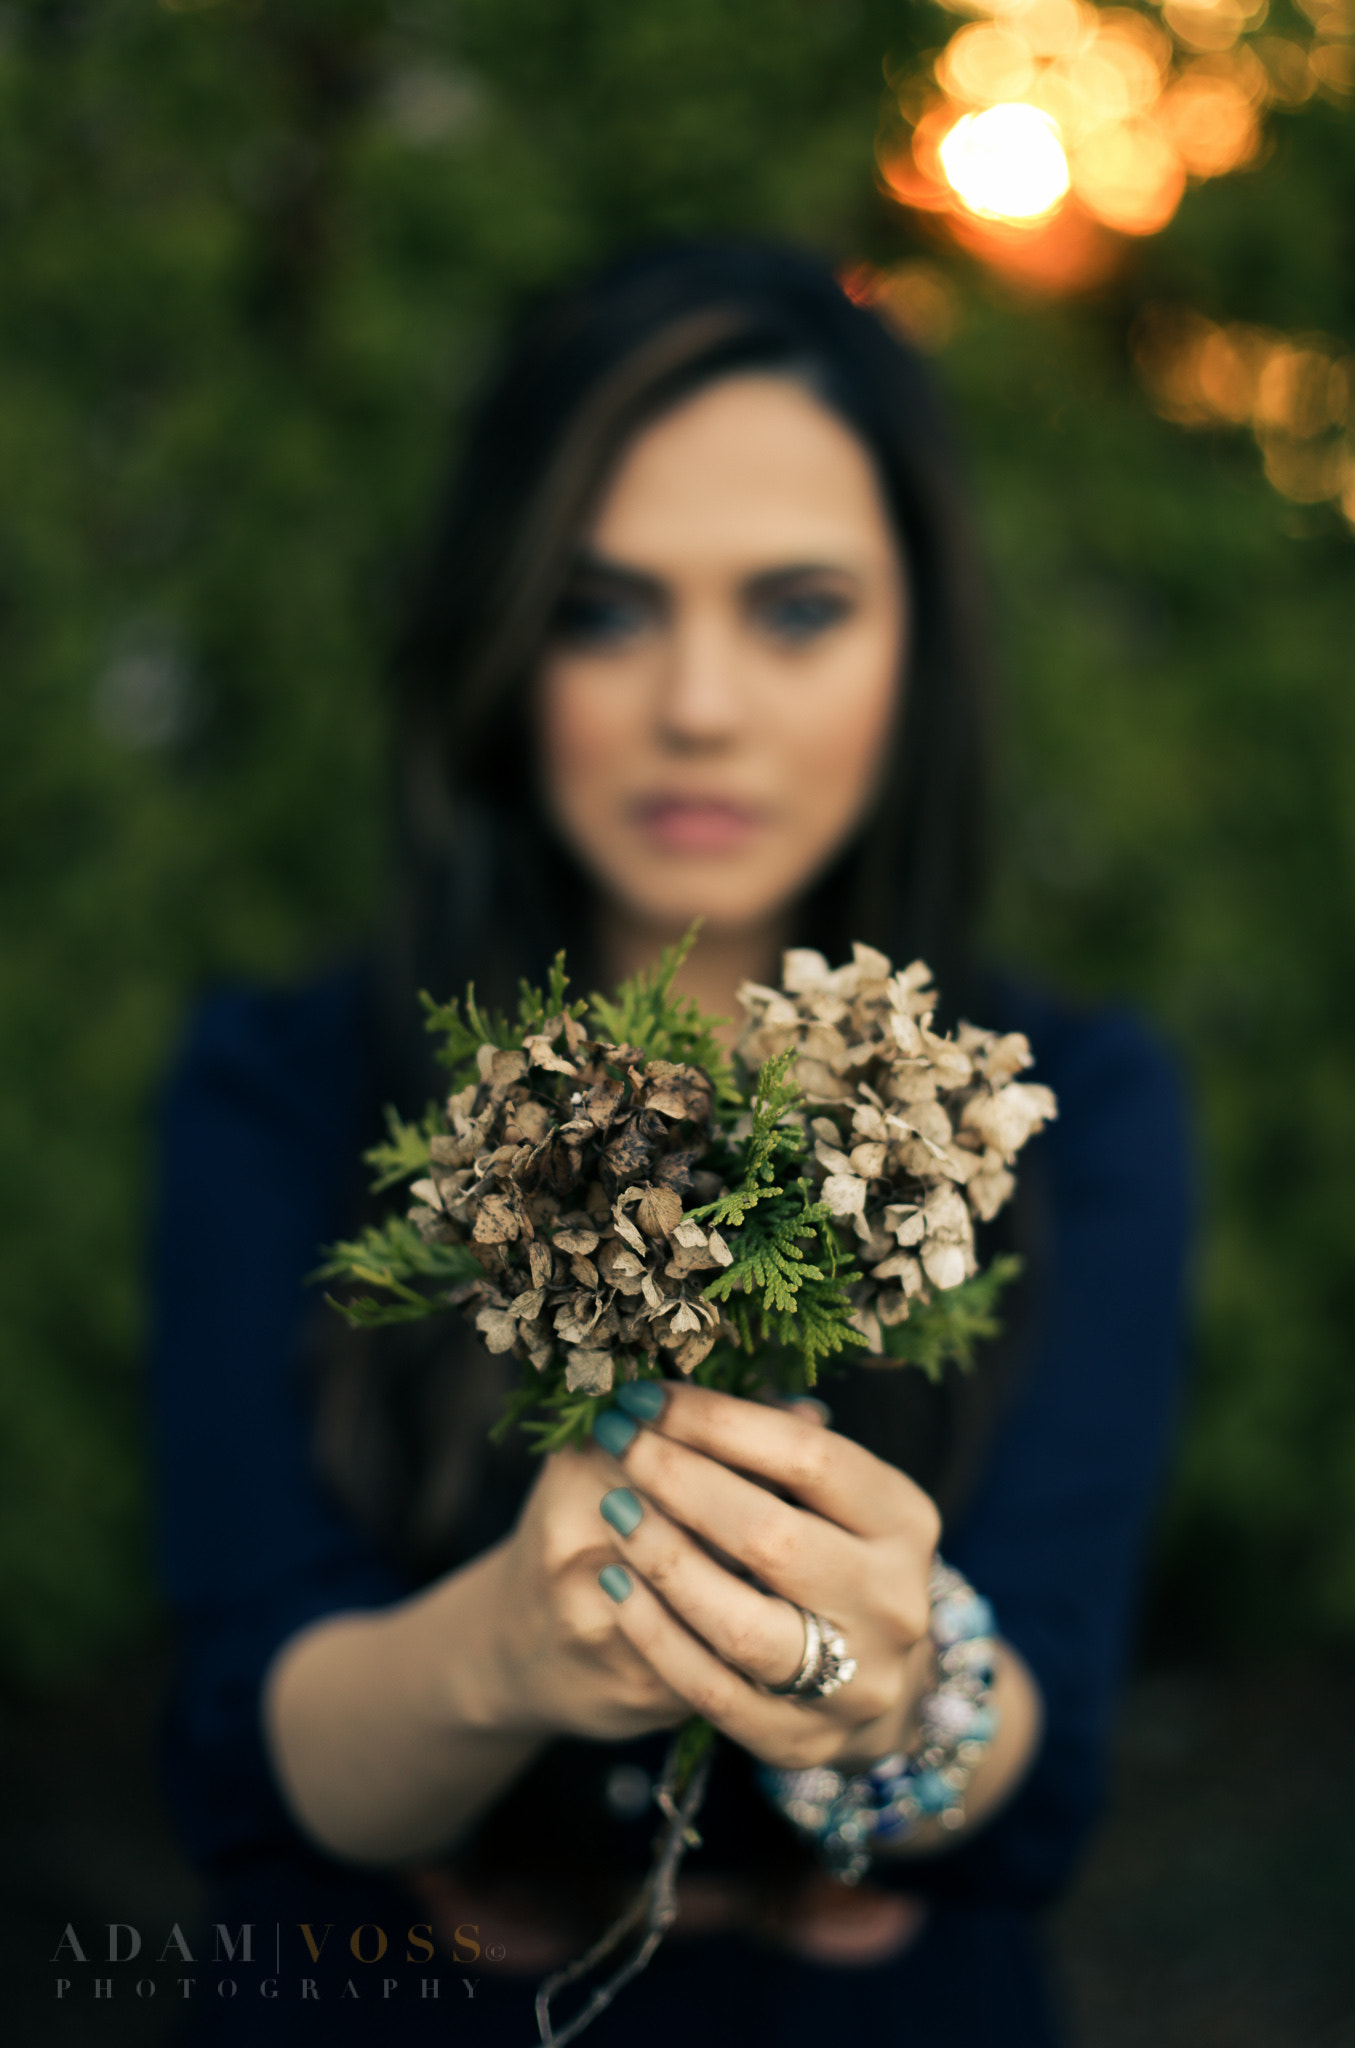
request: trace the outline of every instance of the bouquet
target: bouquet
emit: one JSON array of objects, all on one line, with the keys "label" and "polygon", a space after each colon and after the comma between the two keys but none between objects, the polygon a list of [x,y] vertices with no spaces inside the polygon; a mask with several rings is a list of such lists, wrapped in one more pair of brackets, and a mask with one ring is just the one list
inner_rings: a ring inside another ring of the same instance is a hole
[{"label": "bouquet", "polygon": [[[728,1059],[709,1019],[673,986],[696,931],[613,997],[571,1002],[562,954],[544,991],[522,985],[516,1021],[486,1014],[474,1000],[424,1005],[451,1083],[446,1099],[413,1124],[387,1111],[388,1137],[368,1154],[376,1192],[406,1186],[404,1209],[331,1249],[320,1276],[343,1284],[342,1313],[368,1327],[459,1309],[491,1352],[514,1354],[523,1370],[497,1429],[521,1425],[542,1452],[581,1442],[614,1386],[635,1378],[684,1376],[734,1395],[796,1395],[814,1387],[823,1367],[853,1352],[876,1366],[912,1364],[935,1376],[997,1330],[996,1301],[1020,1263],[1009,1256],[978,1268],[973,1224],[992,1219],[1014,1191],[1013,1166],[1022,1147],[1057,1111],[1051,1091],[1020,1077],[1032,1062],[1026,1038],[962,1024],[952,1036],[932,1029],[938,995],[922,961],[896,972],[887,956],[860,943],[837,969],[814,950],[788,951],[780,989],[744,984],[742,1031]],[[569,2041],[648,1960],[675,1911],[674,1878],[703,1792],[713,1730],[693,1720],[676,1737],[655,1799],[665,1815],[644,1892],[589,1954],[542,1988],[537,2007],[543,2042]],[[552,2032],[549,1999],[637,1932],[635,1951],[564,2031]]]}]

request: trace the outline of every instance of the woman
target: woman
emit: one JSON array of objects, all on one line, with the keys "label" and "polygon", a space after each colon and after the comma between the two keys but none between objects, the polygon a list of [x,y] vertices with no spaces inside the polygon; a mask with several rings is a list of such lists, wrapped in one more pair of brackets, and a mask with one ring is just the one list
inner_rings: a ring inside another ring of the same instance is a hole
[{"label": "woman", "polygon": [[[157,1380],[165,1469],[167,1571],[187,1644],[167,1748],[171,1787],[191,1843],[225,1883],[223,1917],[277,1928],[277,1975],[246,2016],[283,2039],[406,2039],[454,1994],[485,2039],[531,2039],[530,1978],[588,1942],[645,1861],[651,1780],[668,1731],[698,1706],[726,1736],[672,1941],[592,2038],[805,2039],[1052,2040],[1030,1916],[1061,1884],[1093,1812],[1145,1517],[1163,1454],[1178,1348],[1184,1208],[1180,1110],[1161,1059],[1123,1017],[1085,1018],[978,973],[967,943],[981,865],[984,710],[976,594],[953,461],[913,357],[809,259],[767,249],[667,251],[613,271],[535,321],[481,407],[402,651],[401,884],[376,963],[298,993],[224,997],[206,1008],[170,1095]],[[585,987],[643,966],[699,913],[706,921],[684,983],[705,1007],[731,1017],[740,981],[772,981],[791,942],[843,957],[854,939],[931,960],[953,1009],[1029,1035],[1062,1119],[1033,1149],[1007,1229],[1029,1268],[1006,1336],[969,1379],[848,1369],[826,1389],[832,1419],[675,1386],[658,1414],[612,1408],[589,1451],[531,1463],[484,1440],[502,1393],[497,1361],[450,1337],[359,1344],[303,1291],[317,1248],[356,1221],[355,1160],[385,1098],[416,1110],[437,1088],[418,1029],[417,988],[508,991],[564,943]],[[846,1892],[759,1790],[754,1766],[828,1762],[849,1775],[906,1746],[932,1675],[926,1586],[940,1529],[946,1554],[998,1610],[997,1731],[950,1830],[926,1823]],[[806,1649],[805,1611],[832,1616],[857,1666],[831,1697],[786,1694]],[[202,2018],[227,2033],[246,2010],[227,1992]]]}]

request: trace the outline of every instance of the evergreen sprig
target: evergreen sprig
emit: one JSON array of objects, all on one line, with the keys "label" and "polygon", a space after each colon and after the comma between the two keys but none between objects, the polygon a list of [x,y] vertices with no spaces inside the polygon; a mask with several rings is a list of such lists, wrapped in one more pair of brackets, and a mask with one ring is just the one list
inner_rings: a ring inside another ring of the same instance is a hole
[{"label": "evergreen sprig", "polygon": [[743,1108],[731,1064],[716,1033],[723,1019],[702,1013],[694,998],[674,994],[673,984],[700,932],[699,919],[676,944],[664,950],[653,969],[643,970],[623,982],[613,1000],[594,993],[586,1008],[596,1032],[617,1044],[635,1046],[648,1057],[696,1066],[706,1073],[714,1084],[717,1100]]},{"label": "evergreen sprig", "polygon": [[794,1114],[801,1098],[790,1077],[795,1055],[792,1047],[765,1062],[757,1073],[748,1132],[735,1148],[743,1171],[737,1184],[712,1203],[694,1212],[694,1220],[732,1235],[733,1263],[705,1288],[706,1298],[728,1306],[744,1352],[772,1351],[797,1355],[803,1386],[814,1386],[820,1361],[867,1341],[853,1326],[849,1286],[854,1270],[850,1254],[843,1251],[828,1206],[811,1200],[812,1184],[797,1171],[807,1152],[806,1133]]},{"label": "evergreen sprig", "polygon": [[390,1298],[384,1301],[367,1296],[328,1297],[353,1325],[367,1327],[414,1320],[446,1308],[446,1292],[481,1278],[481,1265],[465,1246],[430,1243],[403,1217],[391,1216],[367,1227],[358,1238],[334,1244],[311,1279],[378,1288]]}]

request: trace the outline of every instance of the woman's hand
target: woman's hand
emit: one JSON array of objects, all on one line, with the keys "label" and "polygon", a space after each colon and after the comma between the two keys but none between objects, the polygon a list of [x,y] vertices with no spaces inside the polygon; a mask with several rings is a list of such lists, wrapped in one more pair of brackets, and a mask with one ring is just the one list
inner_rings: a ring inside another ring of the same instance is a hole
[{"label": "woman's hand", "polygon": [[691,1709],[623,1630],[615,1605],[599,1585],[599,1571],[614,1559],[609,1530],[597,1511],[600,1499],[616,1482],[616,1463],[598,1447],[558,1452],[546,1460],[510,1539],[495,1553],[490,1602],[495,1615],[482,1714],[485,1725],[539,1735],[575,1734],[598,1739],[624,1739],[681,1723]]},{"label": "woman's hand", "polygon": [[[897,1469],[794,1409],[772,1408],[684,1384],[667,1387],[661,1413],[626,1439],[632,1420],[616,1408],[598,1432],[615,1450],[604,1508],[622,1577],[607,1574],[618,1627],[671,1692],[764,1762],[787,1769],[826,1763],[852,1768],[906,1745],[917,1703],[932,1679],[928,1584],[940,1523],[931,1499]],[[804,1646],[803,1607],[837,1626],[857,1667],[853,1678],[830,1697],[812,1702],[768,1695],[761,1687],[788,1682],[800,1664]]]}]

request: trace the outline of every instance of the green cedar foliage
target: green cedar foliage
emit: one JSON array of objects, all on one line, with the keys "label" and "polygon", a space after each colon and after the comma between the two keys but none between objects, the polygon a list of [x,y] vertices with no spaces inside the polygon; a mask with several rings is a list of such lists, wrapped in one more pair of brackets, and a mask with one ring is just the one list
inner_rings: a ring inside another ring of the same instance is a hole
[{"label": "green cedar foliage", "polygon": [[[786,1395],[814,1387],[821,1363],[867,1344],[852,1322],[850,1287],[855,1271],[850,1245],[803,1171],[811,1150],[787,1051],[767,1061],[753,1077],[727,1060],[711,1019],[673,985],[697,933],[695,927],[653,966],[625,981],[614,998],[574,1004],[570,1014],[586,1016],[591,1034],[643,1050],[645,1057],[701,1064],[716,1080],[716,1127],[706,1160],[727,1182],[718,1199],[689,1211],[693,1220],[722,1234],[733,1259],[703,1290],[708,1300],[721,1304],[739,1342],[719,1344],[696,1371],[699,1384],[741,1394],[768,1388]],[[446,1313],[482,1271],[470,1246],[428,1243],[404,1217],[390,1215],[330,1249],[315,1277],[343,1287],[330,1304],[358,1327],[378,1327]],[[910,1343],[912,1319],[890,1335],[889,1356],[937,1375],[948,1360],[968,1369],[977,1340],[996,1334],[995,1300],[1020,1263],[1002,1258],[975,1279],[912,1311],[919,1324]],[[425,995],[426,1028],[442,1040],[438,1053],[456,1088],[476,1079],[479,1046],[516,1047],[564,1008],[568,984],[562,953],[556,957],[547,995],[524,984],[516,1024],[482,1014],[473,997],[438,1005]],[[561,1353],[539,1375],[527,1366],[498,1429],[519,1424],[543,1453],[586,1438],[599,1401],[567,1387]],[[390,1190],[428,1169],[428,1138],[440,1125],[432,1107],[420,1125],[409,1125],[387,1110],[389,1137],[366,1153],[376,1193]]]}]

